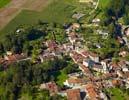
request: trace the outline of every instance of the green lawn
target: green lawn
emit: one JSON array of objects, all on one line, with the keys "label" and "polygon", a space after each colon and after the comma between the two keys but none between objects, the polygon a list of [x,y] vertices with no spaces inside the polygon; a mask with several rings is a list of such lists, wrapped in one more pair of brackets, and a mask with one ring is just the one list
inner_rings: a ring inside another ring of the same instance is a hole
[{"label": "green lawn", "polygon": [[106,9],[111,0],[100,0],[99,4],[99,8],[102,9]]},{"label": "green lawn", "polygon": [[101,11],[97,16],[98,18],[102,19],[106,16],[105,15],[104,12],[105,14],[105,9],[107,9],[109,4],[111,1],[112,0],[100,0],[98,7]]},{"label": "green lawn", "polygon": [[109,91],[107,92],[111,93],[112,97],[111,95],[111,100],[128,100],[129,96],[129,95],[126,94],[128,93],[122,93],[124,92],[117,88],[112,88],[107,90]]},{"label": "green lawn", "polygon": [[0,0],[0,8],[1,8],[8,4],[11,0]]},{"label": "green lawn", "polygon": [[8,33],[15,30],[19,25],[30,25],[34,24],[38,22],[38,20],[41,20],[47,22],[52,22],[63,23],[73,21],[73,19],[71,17],[73,13],[75,8],[76,8],[77,4],[77,2],[76,1],[78,0],[54,0],[50,2],[53,2],[51,3],[45,8],[44,9],[42,12],[38,12],[32,11],[24,10],[9,23],[0,33],[3,34]]}]

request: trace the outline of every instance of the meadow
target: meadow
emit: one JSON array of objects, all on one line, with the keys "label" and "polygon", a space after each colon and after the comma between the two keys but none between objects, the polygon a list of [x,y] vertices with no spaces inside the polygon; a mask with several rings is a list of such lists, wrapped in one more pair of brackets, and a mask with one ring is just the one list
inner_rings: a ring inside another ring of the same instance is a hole
[{"label": "meadow", "polygon": [[77,6],[78,5],[77,0],[63,0],[59,1],[57,0],[53,0],[52,3],[51,3],[40,12],[27,10],[22,10],[22,12],[17,15],[8,25],[7,23],[7,26],[3,28],[0,35],[5,34],[11,32],[15,30],[21,25],[23,26],[36,24],[39,20],[46,22],[50,22],[50,23],[54,22],[63,24],[64,23],[71,22],[73,21],[72,16],[72,15],[74,12],[74,10]]},{"label": "meadow", "polygon": [[11,0],[0,0],[0,8],[1,8],[7,5]]}]

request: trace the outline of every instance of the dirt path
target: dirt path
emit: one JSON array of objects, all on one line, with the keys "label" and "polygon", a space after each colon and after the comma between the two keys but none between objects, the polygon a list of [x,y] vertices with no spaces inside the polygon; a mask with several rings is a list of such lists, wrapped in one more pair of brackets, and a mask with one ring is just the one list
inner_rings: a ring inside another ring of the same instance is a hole
[{"label": "dirt path", "polygon": [[15,16],[21,12],[21,10],[25,9],[30,10],[37,11],[41,11],[44,6],[47,5],[47,4],[49,0],[12,0],[7,6],[1,9],[0,10],[0,29],[4,28],[4,26],[6,26]]}]

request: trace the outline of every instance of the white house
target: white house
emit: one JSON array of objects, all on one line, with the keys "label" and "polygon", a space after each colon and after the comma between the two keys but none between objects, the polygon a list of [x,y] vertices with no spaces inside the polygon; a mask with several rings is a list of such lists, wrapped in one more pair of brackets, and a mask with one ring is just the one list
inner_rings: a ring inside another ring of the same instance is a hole
[{"label": "white house", "polygon": [[83,80],[79,78],[70,78],[64,82],[64,85],[69,87],[73,87],[80,86],[83,84]]},{"label": "white house", "polygon": [[95,62],[99,62],[99,57],[96,53],[92,53],[92,51],[89,56],[91,60],[93,60]]}]

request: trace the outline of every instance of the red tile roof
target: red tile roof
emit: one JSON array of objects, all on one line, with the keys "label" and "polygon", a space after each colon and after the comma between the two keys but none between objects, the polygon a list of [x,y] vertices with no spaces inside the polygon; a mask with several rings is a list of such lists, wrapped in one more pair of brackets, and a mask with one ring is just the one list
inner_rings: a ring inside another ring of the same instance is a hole
[{"label": "red tile roof", "polygon": [[83,51],[81,52],[82,56],[87,57],[89,56],[89,52],[87,51]]},{"label": "red tile roof", "polygon": [[52,40],[48,40],[46,43],[49,49],[53,50],[57,48],[57,44],[56,41]]},{"label": "red tile roof", "polygon": [[90,99],[93,100],[94,100],[99,97],[99,95],[97,89],[92,83],[88,83],[86,86],[86,90]]},{"label": "red tile roof", "polygon": [[80,54],[74,51],[72,53],[72,58],[75,62],[79,63],[83,62],[84,57]]},{"label": "red tile roof", "polygon": [[67,90],[67,96],[68,100],[81,100],[80,91],[80,89],[69,89],[71,90]]},{"label": "red tile roof", "polygon": [[46,88],[52,93],[57,93],[58,92],[58,88],[55,82],[48,82],[50,83],[46,83]]},{"label": "red tile roof", "polygon": [[79,78],[70,78],[69,80],[68,78],[68,83],[77,84],[83,83],[83,80]]}]

